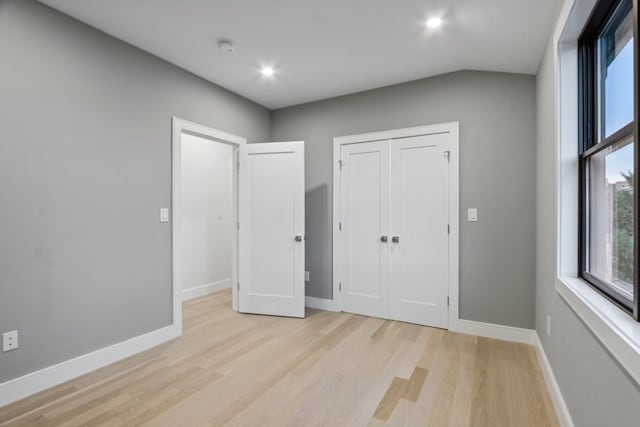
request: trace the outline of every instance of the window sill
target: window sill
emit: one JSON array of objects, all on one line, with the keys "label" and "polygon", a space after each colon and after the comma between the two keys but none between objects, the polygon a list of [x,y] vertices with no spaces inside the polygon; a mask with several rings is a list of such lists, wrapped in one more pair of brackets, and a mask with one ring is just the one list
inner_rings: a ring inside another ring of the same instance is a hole
[{"label": "window sill", "polygon": [[572,309],[617,360],[620,364],[639,385],[640,383],[640,322],[636,322],[631,317],[590,287],[585,281],[577,278],[561,277],[556,280],[556,290]]}]

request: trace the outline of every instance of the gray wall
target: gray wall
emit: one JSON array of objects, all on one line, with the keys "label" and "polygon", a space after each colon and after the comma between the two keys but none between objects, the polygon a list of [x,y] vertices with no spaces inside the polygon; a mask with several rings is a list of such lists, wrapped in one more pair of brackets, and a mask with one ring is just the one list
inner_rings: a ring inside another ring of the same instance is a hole
[{"label": "gray wall", "polygon": [[[272,115],[272,139],[277,140],[304,140],[306,157],[307,265],[311,280],[307,287],[308,295],[324,298],[332,298],[331,206],[332,202],[332,137],[460,120],[461,178],[461,315],[465,319],[530,328],[534,328],[535,263],[535,80],[533,76],[468,71],[455,73],[274,111]],[[468,207],[478,207],[479,223],[469,223],[464,220]]]},{"label": "gray wall", "polygon": [[[555,291],[556,252],[554,223],[555,197],[555,158],[554,73],[555,67],[551,44],[549,44],[537,77],[537,151],[536,155],[537,173],[537,243],[536,328],[576,427],[637,427],[640,423],[640,387],[630,378]],[[548,314],[552,319],[552,336],[546,337],[546,318]]]},{"label": "gray wall", "polygon": [[171,116],[176,116],[256,140],[267,140],[270,134],[270,111],[35,2],[23,0],[0,1],[0,249],[0,331],[20,330],[20,349],[0,355],[0,382],[170,324],[171,320],[171,280],[170,225],[158,222],[159,208],[170,206],[171,168]]}]

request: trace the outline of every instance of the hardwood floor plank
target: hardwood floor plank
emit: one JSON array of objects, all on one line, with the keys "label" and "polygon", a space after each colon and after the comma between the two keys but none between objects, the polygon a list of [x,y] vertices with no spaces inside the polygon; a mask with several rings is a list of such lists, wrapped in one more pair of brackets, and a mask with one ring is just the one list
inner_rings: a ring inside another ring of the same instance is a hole
[{"label": "hardwood floor plank", "polygon": [[421,392],[425,382],[428,372],[426,369],[416,366],[403,391],[401,395],[401,399],[409,400],[415,402],[418,398]]},{"label": "hardwood floor plank", "polygon": [[458,387],[459,377],[464,340],[463,335],[450,333],[446,337],[450,340],[447,345],[449,346],[448,350],[449,356],[445,370],[444,378],[440,386],[433,410],[430,425],[437,426],[448,426],[451,419],[455,393]]},{"label": "hardwood floor plank", "polygon": [[408,380],[397,377],[394,377],[385,394],[374,412],[373,417],[380,420],[387,421],[395,409],[406,386]]}]

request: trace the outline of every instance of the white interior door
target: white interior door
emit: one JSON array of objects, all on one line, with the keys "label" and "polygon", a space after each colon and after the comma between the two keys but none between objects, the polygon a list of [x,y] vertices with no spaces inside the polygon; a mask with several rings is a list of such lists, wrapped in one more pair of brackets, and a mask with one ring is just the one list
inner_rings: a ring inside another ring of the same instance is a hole
[{"label": "white interior door", "polygon": [[304,317],[305,311],[304,276],[304,256],[305,252],[304,233],[305,226],[304,183],[304,142],[284,142],[240,145],[239,157],[239,312],[296,317]]},{"label": "white interior door", "polygon": [[390,294],[390,310],[392,319],[444,328],[448,328],[448,238],[449,172],[448,134],[437,134],[392,140],[391,145],[390,214],[391,289]]},{"label": "white interior door", "polygon": [[389,318],[389,291],[388,278],[389,274],[388,227],[389,141],[373,142],[343,145],[341,149],[341,210],[341,235],[343,262],[342,267],[342,306],[344,311],[378,317]]}]

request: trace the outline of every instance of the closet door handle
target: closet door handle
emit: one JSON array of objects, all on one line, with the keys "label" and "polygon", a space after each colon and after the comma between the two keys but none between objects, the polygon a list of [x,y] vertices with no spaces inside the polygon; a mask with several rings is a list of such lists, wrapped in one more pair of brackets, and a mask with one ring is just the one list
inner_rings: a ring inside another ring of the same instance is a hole
[{"label": "closet door handle", "polygon": [[393,236],[392,238],[392,242],[395,243],[399,243],[399,236]]},{"label": "closet door handle", "polygon": [[380,237],[380,241],[383,243],[387,243],[388,241],[388,237],[385,235],[384,235]]},{"label": "closet door handle", "polygon": [[303,240],[303,236],[301,235],[296,235],[294,239],[297,242],[302,242]]}]

